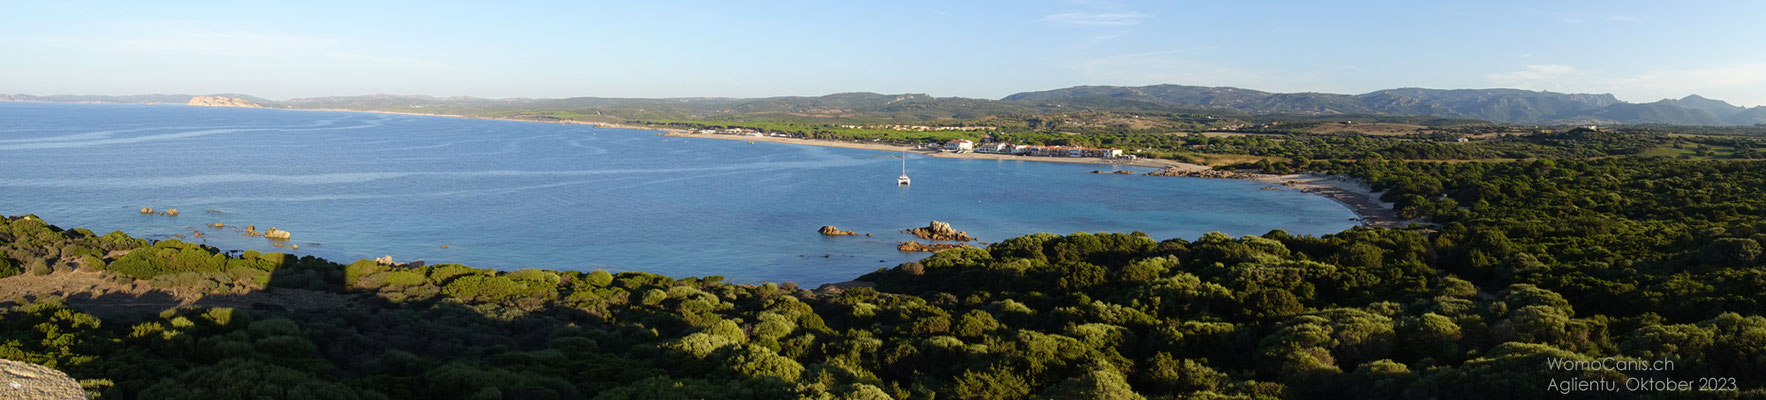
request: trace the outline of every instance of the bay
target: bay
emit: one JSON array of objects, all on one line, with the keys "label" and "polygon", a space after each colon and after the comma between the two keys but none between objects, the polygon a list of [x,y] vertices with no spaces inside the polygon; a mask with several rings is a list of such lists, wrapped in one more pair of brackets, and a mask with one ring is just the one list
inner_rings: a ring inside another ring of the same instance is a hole
[{"label": "bay", "polygon": [[[939,219],[989,243],[1036,232],[1145,232],[1156,239],[1193,238],[1214,230],[1233,235],[1260,234],[1279,228],[1294,234],[1326,235],[1355,226],[1352,211],[1328,199],[1294,191],[1257,190],[1265,185],[1250,181],[1091,174],[1092,169],[1147,169],[1009,160],[947,159],[908,155],[912,186],[897,187],[898,152],[655,136],[655,132],[574,125],[395,114],[145,105],[0,103],[0,214],[35,214],[63,228],[85,227],[101,234],[116,230],[158,241],[176,236],[226,250],[256,250],[320,256],[342,263],[381,256],[487,268],[640,271],[676,276],[723,276],[732,282],[793,282],[808,285],[842,281],[929,255],[896,251],[896,243],[913,238],[898,231]],[[270,241],[205,226],[216,223],[291,231],[298,251],[274,247]],[[825,224],[875,236],[825,237],[815,231]],[[140,214],[141,207],[180,209],[177,217]]]}]

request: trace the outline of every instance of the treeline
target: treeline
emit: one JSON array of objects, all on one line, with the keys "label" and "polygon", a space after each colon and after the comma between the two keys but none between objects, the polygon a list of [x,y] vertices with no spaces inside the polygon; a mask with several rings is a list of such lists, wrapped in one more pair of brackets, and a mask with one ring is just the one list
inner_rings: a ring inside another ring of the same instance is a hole
[{"label": "treeline", "polygon": [[1307,169],[1358,176],[1383,192],[1382,199],[1396,202],[1400,215],[1431,221],[1439,226],[1432,243],[1442,260],[1436,264],[1461,276],[1498,285],[1527,282],[1559,292],[1584,309],[1605,315],[1684,322],[1708,318],[1715,312],[1729,311],[1758,316],[1766,296],[1766,257],[1760,256],[1766,243],[1766,161],[1698,161],[1631,157],[1587,160],[1542,160],[1501,163],[1311,162]]},{"label": "treeline", "polygon": [[[762,120],[734,121],[634,120],[627,123],[686,129],[744,129],[799,138],[848,141],[873,141],[909,145],[962,139],[1019,144],[1120,148],[1142,157],[1189,160],[1196,154],[1237,155],[1275,158],[1338,159],[1469,160],[1543,158],[1588,158],[1637,155],[1662,147],[1689,150],[1688,157],[1746,159],[1766,158],[1766,139],[1742,136],[1696,136],[1674,135],[1651,129],[1621,128],[1618,132],[1576,129],[1526,134],[1502,134],[1461,143],[1462,137],[1512,131],[1512,126],[1453,120],[1425,121],[1442,124],[1428,133],[1388,136],[1365,135],[1353,133],[1310,133],[1312,129],[1327,122],[1290,120],[1280,124],[1245,126],[1237,119],[1204,115],[1161,113],[1147,115],[1083,111],[1059,115],[1000,115],[978,120],[940,121],[962,125],[981,125],[999,128],[988,132],[937,131],[923,132],[849,128],[827,123]],[[1237,136],[1205,135],[1196,132],[1209,129],[1222,129],[1231,123]],[[1137,128],[1121,121],[1132,121],[1148,124]]]}]

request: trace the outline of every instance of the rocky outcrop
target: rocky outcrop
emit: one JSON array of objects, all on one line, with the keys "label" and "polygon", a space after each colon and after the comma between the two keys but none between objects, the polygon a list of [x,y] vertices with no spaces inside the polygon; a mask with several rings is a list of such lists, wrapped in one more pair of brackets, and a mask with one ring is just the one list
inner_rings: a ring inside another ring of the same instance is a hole
[{"label": "rocky outcrop", "polygon": [[0,359],[0,399],[83,400],[88,398],[85,392],[78,383],[66,374],[53,368],[8,360]]},{"label": "rocky outcrop", "polygon": [[1146,173],[1145,175],[1156,176],[1191,177],[1218,179],[1253,179],[1259,175],[1228,170],[1200,169],[1164,168],[1160,170]]},{"label": "rocky outcrop", "polygon": [[874,282],[855,281],[846,281],[848,282],[830,283],[819,286],[815,291],[826,294],[837,294],[850,289],[864,287],[873,287],[877,286]]},{"label": "rocky outcrop", "polygon": [[932,220],[928,227],[912,228],[905,231],[921,239],[936,240],[961,241],[972,241],[977,239],[962,232],[954,230],[948,223]]},{"label": "rocky outcrop", "polygon": [[247,100],[237,98],[218,96],[195,96],[186,104],[190,106],[225,107],[262,108],[262,106]]},{"label": "rocky outcrop", "polygon": [[179,209],[173,208],[165,211],[165,215],[172,216],[178,216],[180,213]]},{"label": "rocky outcrop", "polygon": [[285,231],[273,227],[263,232],[263,237],[268,239],[287,240],[291,237],[291,232]]},{"label": "rocky outcrop", "polygon": [[931,252],[935,253],[957,248],[971,248],[966,244],[927,244],[911,242],[901,242],[897,247],[899,251],[910,252]]},{"label": "rocky outcrop", "polygon": [[820,228],[818,232],[823,235],[830,236],[849,236],[858,235],[858,233],[841,230],[834,226],[828,225]]},{"label": "rocky outcrop", "polygon": [[142,208],[138,211],[143,214],[155,214],[156,210],[152,208]]}]

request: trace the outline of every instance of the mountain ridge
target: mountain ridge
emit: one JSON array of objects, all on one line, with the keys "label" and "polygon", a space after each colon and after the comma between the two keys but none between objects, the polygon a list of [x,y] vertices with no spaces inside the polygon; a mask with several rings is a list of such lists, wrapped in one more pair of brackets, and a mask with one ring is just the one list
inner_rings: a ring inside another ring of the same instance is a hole
[{"label": "mountain ridge", "polygon": [[1001,100],[1049,103],[1104,99],[1149,102],[1171,106],[1240,111],[1251,114],[1305,114],[1310,115],[1363,114],[1465,118],[1512,123],[1657,123],[1699,125],[1749,125],[1766,123],[1766,111],[1754,111],[1765,107],[1744,108],[1694,95],[1676,100],[1664,100],[1652,103],[1627,103],[1610,94],[1564,93],[1501,88],[1485,89],[1456,89],[1394,88],[1360,94],[1304,93],[1274,93],[1240,88],[1172,85],[1128,86],[1098,86],[1092,85],[1033,92],[1024,92],[1006,96]]},{"label": "mountain ridge", "polygon": [[[1608,93],[1564,93],[1504,88],[1468,89],[1390,88],[1355,95],[1317,92],[1281,93],[1241,88],[1164,84],[1141,86],[1087,85],[1048,90],[1015,93],[999,99],[937,97],[922,93],[886,94],[867,92],[843,92],[819,96],[622,98],[618,97],[506,98],[381,94],[295,98],[279,101],[241,94],[208,95],[238,98],[271,107],[318,109],[402,110],[436,108],[468,112],[507,112],[561,110],[605,112],[636,117],[664,118],[770,114],[809,114],[827,116],[888,116],[925,119],[965,118],[1016,113],[1057,113],[1080,109],[1141,112],[1222,112],[1231,114],[1324,116],[1339,115],[1423,116],[1523,124],[1621,124],[1744,125],[1766,124],[1766,107],[1743,107],[1697,95],[1646,103],[1627,103]],[[114,96],[58,95],[44,96],[0,94],[0,101],[127,103],[186,103],[197,95],[163,94]]]}]

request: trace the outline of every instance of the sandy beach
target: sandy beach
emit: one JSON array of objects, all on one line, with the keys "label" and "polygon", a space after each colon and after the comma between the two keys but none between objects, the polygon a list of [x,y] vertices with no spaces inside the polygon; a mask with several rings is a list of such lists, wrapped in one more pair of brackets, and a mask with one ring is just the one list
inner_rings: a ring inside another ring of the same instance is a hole
[{"label": "sandy beach", "polygon": [[[1207,166],[1160,159],[1122,159],[1043,157],[982,153],[964,153],[944,152],[937,149],[929,149],[881,143],[854,142],[761,136],[757,137],[722,134],[702,134],[671,131],[662,136],[781,143],[816,146],[892,151],[908,151],[933,157],[946,158],[1004,160],[1018,161],[1049,162],[1131,166],[1158,168],[1174,168],[1186,170],[1207,170]],[[645,129],[641,128],[626,127],[636,129]]]},{"label": "sandy beach", "polygon": [[1269,174],[1246,174],[1252,176],[1252,180],[1319,195],[1332,199],[1346,206],[1359,215],[1364,226],[1395,228],[1403,226],[1403,222],[1396,213],[1393,204],[1382,202],[1366,183],[1354,178],[1339,176],[1304,174],[1274,175]]}]

